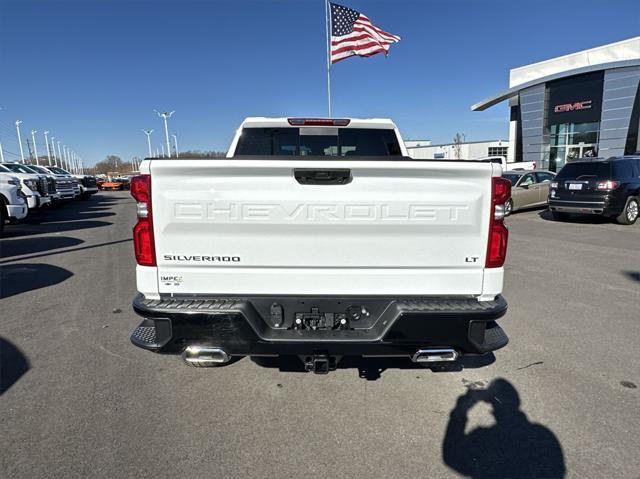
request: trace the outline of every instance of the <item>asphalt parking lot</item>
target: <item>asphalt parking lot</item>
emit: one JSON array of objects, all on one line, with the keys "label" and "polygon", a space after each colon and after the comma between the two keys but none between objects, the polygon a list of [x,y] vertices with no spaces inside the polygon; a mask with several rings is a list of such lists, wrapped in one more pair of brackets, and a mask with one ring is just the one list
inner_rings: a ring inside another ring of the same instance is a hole
[{"label": "asphalt parking lot", "polygon": [[466,360],[457,372],[436,372],[416,367],[409,361],[344,361],[339,370],[323,376],[280,370],[244,359],[219,369],[190,369],[177,358],[150,354],[129,344],[129,333],[139,322],[129,306],[136,289],[130,231],[136,211],[127,191],[97,194],[89,201],[30,216],[24,224],[9,226],[0,246],[0,350],[2,357],[0,400],[0,477],[8,477],[344,477],[557,477],[639,477],[640,457],[640,225],[622,226],[594,218],[560,224],[540,210],[518,213],[507,219],[511,234],[504,294],[511,307],[501,323],[512,342],[486,360]]}]

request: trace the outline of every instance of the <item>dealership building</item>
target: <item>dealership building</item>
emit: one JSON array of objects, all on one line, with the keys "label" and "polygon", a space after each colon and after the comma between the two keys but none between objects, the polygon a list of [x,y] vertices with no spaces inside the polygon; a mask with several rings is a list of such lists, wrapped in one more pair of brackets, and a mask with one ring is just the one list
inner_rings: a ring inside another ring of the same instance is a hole
[{"label": "dealership building", "polygon": [[505,101],[509,101],[510,111],[509,138],[506,153],[508,161],[536,161],[539,168],[556,171],[568,161],[585,157],[607,157],[640,152],[640,36],[615,43],[516,68],[510,71],[509,88],[472,106],[472,111],[481,111]]},{"label": "dealership building", "polygon": [[508,156],[508,148],[509,142],[506,140],[489,140],[439,144],[432,144],[431,141],[410,140],[405,143],[409,156],[416,159],[459,159],[473,160],[483,158],[489,156]]}]

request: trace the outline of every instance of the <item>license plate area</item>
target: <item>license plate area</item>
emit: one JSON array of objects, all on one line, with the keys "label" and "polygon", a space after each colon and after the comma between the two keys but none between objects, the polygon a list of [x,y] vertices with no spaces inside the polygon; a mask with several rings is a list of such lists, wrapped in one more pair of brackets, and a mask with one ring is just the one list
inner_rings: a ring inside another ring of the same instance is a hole
[{"label": "license plate area", "polygon": [[381,299],[369,297],[349,297],[337,298],[325,297],[297,299],[264,297],[251,299],[252,305],[270,328],[313,332],[328,331],[361,330],[371,328],[392,303],[389,299]]},{"label": "license plate area", "polygon": [[583,186],[583,184],[581,183],[569,183],[568,185],[568,189],[571,190],[582,190]]}]

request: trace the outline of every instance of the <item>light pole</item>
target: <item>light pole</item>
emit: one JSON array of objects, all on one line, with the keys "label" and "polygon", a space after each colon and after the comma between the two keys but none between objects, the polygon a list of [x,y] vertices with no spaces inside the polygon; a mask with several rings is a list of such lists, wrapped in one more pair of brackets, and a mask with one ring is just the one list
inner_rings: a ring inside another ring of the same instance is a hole
[{"label": "light pole", "polygon": [[55,137],[52,136],[51,141],[51,146],[53,153],[54,166],[58,167],[57,163],[57,160],[55,144]]},{"label": "light pole", "polygon": [[61,151],[61,146],[60,148],[61,141],[57,141],[58,155],[58,159],[60,162],[60,167],[63,168],[64,168],[63,157]]},{"label": "light pole", "polygon": [[48,161],[48,166],[52,166],[51,163],[51,157],[50,146],[48,140],[48,135],[49,131],[45,130],[44,133],[45,140],[45,144],[47,149]]},{"label": "light pole", "polygon": [[35,137],[35,133],[37,133],[37,130],[31,130],[31,134],[34,147],[34,149],[36,160],[36,165],[40,166],[39,165],[39,160],[38,155],[36,142]]},{"label": "light pole", "polygon": [[66,145],[63,145],[63,151],[64,165],[65,165],[64,169],[68,171],[69,171],[69,167],[68,150]]},{"label": "light pole", "polygon": [[159,150],[156,146],[156,158],[159,158],[160,157],[159,152]]},{"label": "light pole", "polygon": [[169,139],[168,126],[167,119],[170,118],[175,111],[167,112],[160,112],[156,110],[154,110],[158,115],[158,116],[163,118],[164,122],[165,134],[165,136],[167,151],[170,157],[170,151],[171,151]]},{"label": "light pole", "polygon": [[4,162],[4,157],[2,144],[0,141],[0,160],[3,164]]},{"label": "light pole", "polygon": [[142,130],[147,136],[148,148],[149,154],[149,158],[153,157],[153,155],[151,147],[151,141],[150,137],[154,130],[152,129],[150,130]]},{"label": "light pole", "polygon": [[25,162],[23,148],[21,139],[20,126],[22,122],[21,120],[16,120],[15,124],[16,126],[18,140],[21,158],[21,162],[24,164]]},{"label": "light pole", "polygon": [[164,144],[163,146],[161,143],[162,155],[164,157],[166,157],[165,152]]},{"label": "light pole", "polygon": [[174,145],[176,157],[177,159],[179,156],[179,154],[177,140],[177,136],[174,134],[172,134],[172,136],[174,140]]}]

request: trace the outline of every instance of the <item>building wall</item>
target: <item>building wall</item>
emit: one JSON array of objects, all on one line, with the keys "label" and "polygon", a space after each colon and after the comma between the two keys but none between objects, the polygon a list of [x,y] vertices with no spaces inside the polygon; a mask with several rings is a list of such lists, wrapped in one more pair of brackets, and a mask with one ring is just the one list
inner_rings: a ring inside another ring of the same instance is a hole
[{"label": "building wall", "polygon": [[640,67],[630,67],[605,71],[604,85],[598,154],[603,157],[618,156],[624,154],[625,146],[634,102],[640,80]]},{"label": "building wall", "polygon": [[[543,146],[549,142],[545,140],[545,135],[546,89],[545,84],[540,84],[520,91],[519,96],[519,102],[521,118],[522,150],[522,161],[533,161],[540,162],[542,158]],[[516,161],[521,160],[516,157]]]},{"label": "building wall", "polygon": [[[416,159],[457,159],[454,144],[441,144],[439,145],[433,145],[417,147],[412,147],[407,145],[409,156]],[[505,140],[490,140],[492,141],[462,143],[460,146],[460,158],[472,160],[488,156],[488,151],[490,147],[509,147],[509,142]]]},{"label": "building wall", "polygon": [[[640,81],[640,67],[628,67],[605,70],[604,78],[602,104],[600,118],[600,131],[598,145],[598,156],[605,157],[616,156],[624,154],[625,145],[628,133],[633,106]],[[546,115],[548,110],[547,86],[543,83],[524,89],[519,92],[517,103],[520,109],[522,144],[522,158],[518,158],[515,154],[515,148],[510,148],[515,161],[538,161],[541,167],[548,167],[542,161],[548,156],[549,146],[548,128]],[[509,142],[510,146],[515,145],[518,125],[511,121]]]},{"label": "building wall", "polygon": [[404,142],[406,147],[408,148],[424,146],[428,146],[432,144],[431,140],[405,140]]}]

